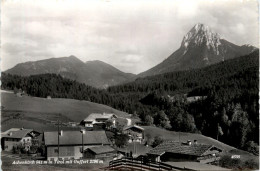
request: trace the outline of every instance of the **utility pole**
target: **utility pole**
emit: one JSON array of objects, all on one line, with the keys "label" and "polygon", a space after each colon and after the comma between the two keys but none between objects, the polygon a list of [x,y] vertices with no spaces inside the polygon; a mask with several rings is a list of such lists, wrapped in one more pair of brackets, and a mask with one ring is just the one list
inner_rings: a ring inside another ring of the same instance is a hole
[{"label": "utility pole", "polygon": [[178,132],[179,138],[179,144],[181,144],[180,139],[180,132]]},{"label": "utility pole", "polygon": [[219,131],[219,122],[217,125],[217,139],[218,141]]},{"label": "utility pole", "polygon": [[82,157],[83,159],[84,147],[84,138],[85,130],[83,128],[80,132],[82,133]]},{"label": "utility pole", "polygon": [[60,156],[60,151],[59,147],[60,143],[60,113],[58,116],[58,161]]}]

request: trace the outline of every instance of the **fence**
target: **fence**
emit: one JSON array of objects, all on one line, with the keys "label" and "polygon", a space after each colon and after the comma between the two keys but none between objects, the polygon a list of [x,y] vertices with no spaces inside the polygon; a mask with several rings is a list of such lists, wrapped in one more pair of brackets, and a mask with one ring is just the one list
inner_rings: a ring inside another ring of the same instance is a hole
[{"label": "fence", "polygon": [[109,170],[123,170],[123,168],[129,170],[141,170],[145,171],[149,170],[154,171],[173,170],[183,170],[181,169],[164,163],[158,162],[154,162],[149,160],[145,160],[132,158],[124,158],[115,160],[109,162]]}]

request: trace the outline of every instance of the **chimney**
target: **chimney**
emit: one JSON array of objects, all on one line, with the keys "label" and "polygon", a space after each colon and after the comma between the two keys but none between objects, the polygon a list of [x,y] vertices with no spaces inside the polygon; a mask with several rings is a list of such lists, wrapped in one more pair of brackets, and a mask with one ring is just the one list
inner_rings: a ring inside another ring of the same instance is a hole
[{"label": "chimney", "polygon": [[24,130],[24,127],[23,127],[19,130]]},{"label": "chimney", "polygon": [[189,139],[187,142],[187,145],[191,146],[189,145],[191,145],[191,141]]},{"label": "chimney", "polygon": [[63,135],[63,131],[61,129],[59,135],[62,136]]},{"label": "chimney", "polygon": [[197,144],[197,140],[194,140],[194,144]]},{"label": "chimney", "polygon": [[8,132],[10,133],[7,135],[12,136],[12,132]]}]

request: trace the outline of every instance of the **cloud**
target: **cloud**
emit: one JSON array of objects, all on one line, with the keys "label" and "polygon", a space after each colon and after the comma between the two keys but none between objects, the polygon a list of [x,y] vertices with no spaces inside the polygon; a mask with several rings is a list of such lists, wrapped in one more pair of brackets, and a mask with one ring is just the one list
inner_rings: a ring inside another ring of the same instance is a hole
[{"label": "cloud", "polygon": [[203,0],[167,0],[159,1],[153,0],[148,2],[144,0],[137,1],[121,0],[99,1],[77,0],[73,1],[69,0],[58,1],[48,0],[44,1],[36,0],[17,1],[7,0],[2,2],[1,21],[1,40],[2,45],[1,56],[3,57],[2,64],[3,71],[21,62],[64,56],[75,55],[83,61],[94,60],[99,60],[110,63],[119,69],[126,72],[139,73],[148,69],[161,62],[172,53],[179,48],[181,42],[184,35],[198,22],[203,23],[211,27],[214,31],[218,32],[226,39],[238,45],[247,44],[258,46],[258,14],[257,1],[223,0],[213,0],[209,1]]},{"label": "cloud", "polygon": [[129,63],[136,63],[140,62],[140,61],[142,57],[142,55],[135,55],[129,54],[131,55],[127,55],[123,58],[122,62]]}]

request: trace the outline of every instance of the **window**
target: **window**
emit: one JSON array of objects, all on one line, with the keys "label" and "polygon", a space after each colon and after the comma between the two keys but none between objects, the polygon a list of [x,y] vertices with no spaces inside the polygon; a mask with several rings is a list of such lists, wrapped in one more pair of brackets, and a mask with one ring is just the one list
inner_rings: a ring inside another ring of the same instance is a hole
[{"label": "window", "polygon": [[54,149],[54,152],[57,153],[58,153],[58,149]]}]

